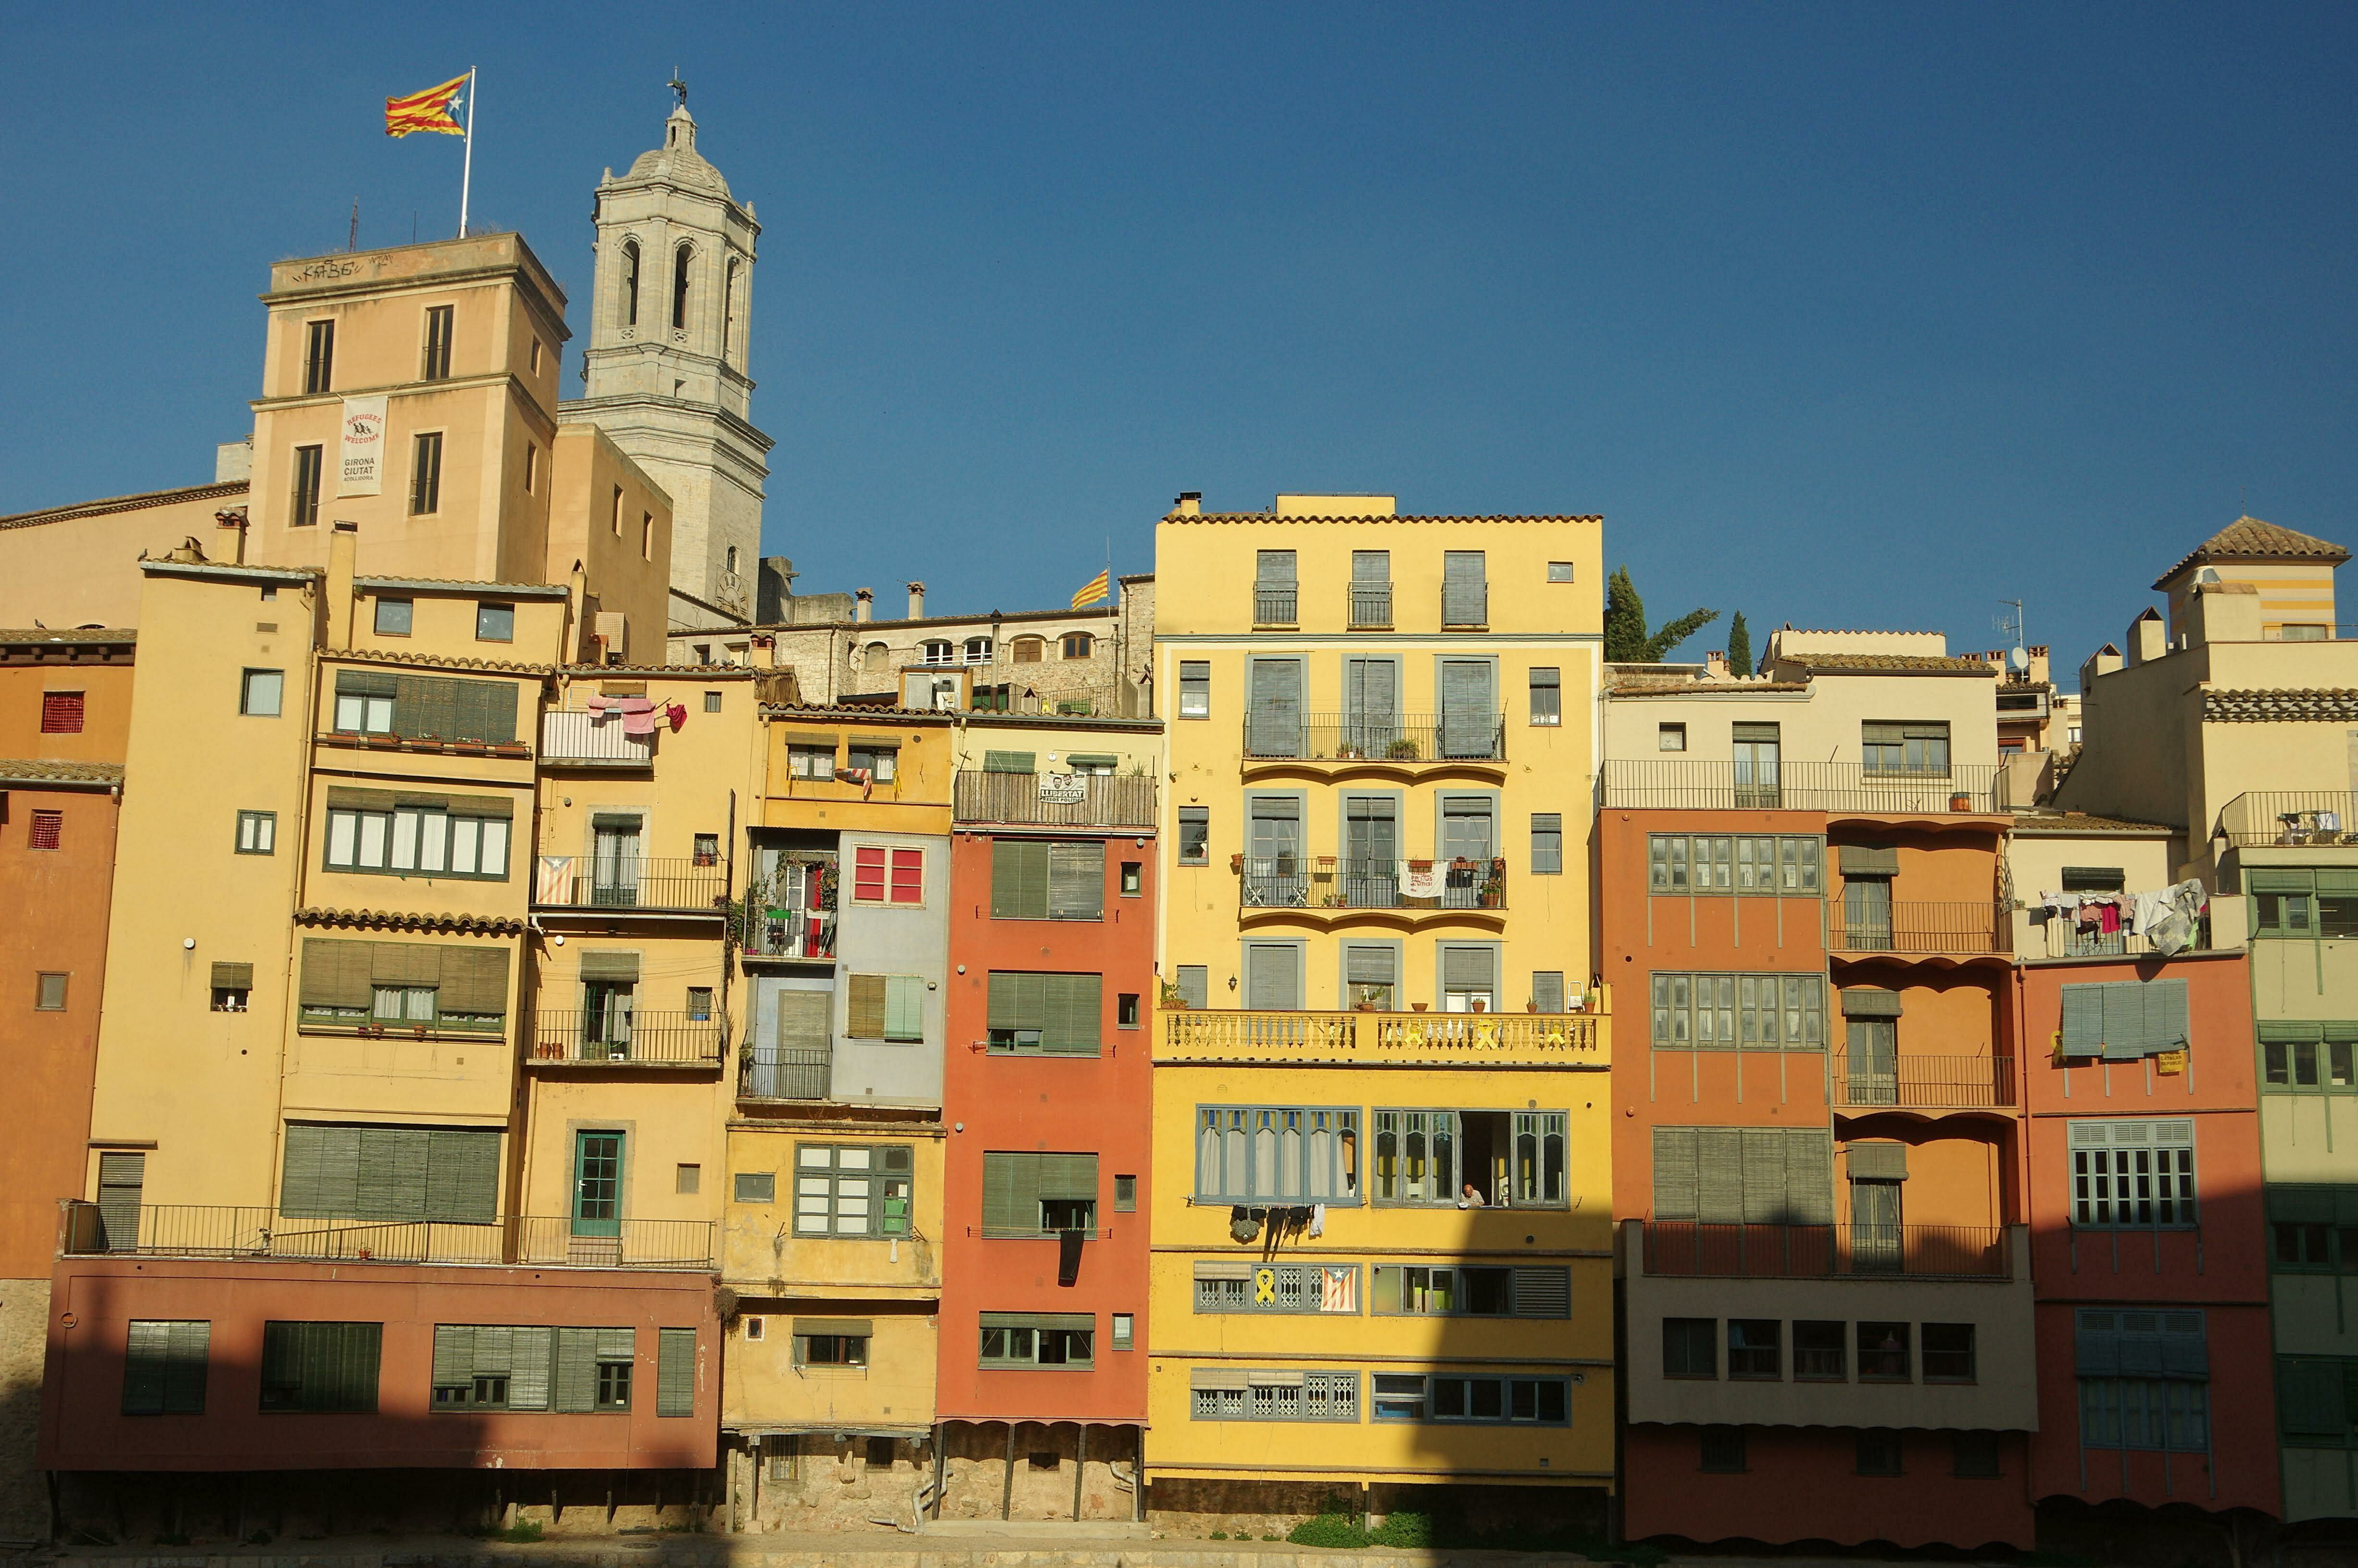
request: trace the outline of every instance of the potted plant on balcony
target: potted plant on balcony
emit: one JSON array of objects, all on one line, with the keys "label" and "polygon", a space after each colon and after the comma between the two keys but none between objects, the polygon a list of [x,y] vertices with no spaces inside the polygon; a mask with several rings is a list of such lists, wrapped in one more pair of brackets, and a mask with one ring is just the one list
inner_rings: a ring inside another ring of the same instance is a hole
[{"label": "potted plant on balcony", "polygon": [[530,754],[528,746],[522,741],[510,741],[492,743],[491,748],[492,754],[504,758],[525,758]]},{"label": "potted plant on balcony", "polygon": [[1186,1011],[1188,1006],[1184,994],[1174,983],[1169,980],[1162,980],[1159,984],[1159,1005],[1165,1011]]},{"label": "potted plant on balcony", "polygon": [[444,751],[445,744],[441,739],[434,735],[428,734],[412,738],[408,743],[411,750],[419,752],[440,752]]},{"label": "potted plant on balcony", "polygon": [[487,754],[489,748],[488,743],[481,740],[458,739],[451,742],[450,749],[457,755],[480,756]]},{"label": "potted plant on balcony", "polygon": [[1387,755],[1390,759],[1409,761],[1417,760],[1419,756],[1419,750],[1416,741],[1407,737],[1399,737],[1392,741],[1387,751]]},{"label": "potted plant on balcony", "polygon": [[1953,813],[1963,813],[1970,812],[1972,808],[1972,795],[1968,793],[1960,791],[1952,793],[1950,798],[1950,810]]},{"label": "potted plant on balcony", "polygon": [[1240,852],[1232,854],[1230,863],[1230,867],[1232,874],[1241,875],[1244,868],[1245,856]]}]

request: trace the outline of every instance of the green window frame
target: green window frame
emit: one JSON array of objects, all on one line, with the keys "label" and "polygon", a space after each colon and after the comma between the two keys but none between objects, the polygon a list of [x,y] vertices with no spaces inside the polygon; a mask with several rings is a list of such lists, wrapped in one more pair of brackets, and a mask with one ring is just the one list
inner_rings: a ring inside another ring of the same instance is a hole
[{"label": "green window frame", "polygon": [[127,1416],[204,1413],[211,1322],[204,1320],[132,1320],[128,1323],[121,1413]]},{"label": "green window frame", "polygon": [[795,1231],[797,1236],[895,1238],[910,1235],[914,1203],[914,1146],[909,1144],[863,1143],[796,1143],[794,1178]]},{"label": "green window frame", "polygon": [[[496,1037],[505,1033],[510,952],[504,945],[384,943],[308,936],[304,939],[297,1026],[308,1031],[356,1032],[395,1027],[442,1034]],[[380,1012],[379,988],[402,990],[398,1018]],[[431,991],[423,1018],[414,1010],[411,991]]]},{"label": "green window frame", "polygon": [[376,670],[339,669],[335,682],[335,731],[341,733],[387,733],[406,740],[431,739],[503,744],[515,741],[519,688],[514,682],[395,674]]},{"label": "green window frame", "polygon": [[1356,1206],[1361,1203],[1358,1107],[1198,1105],[1196,1118],[1195,1201],[1239,1204],[1254,1202]]},{"label": "green window frame", "polygon": [[2282,1444],[2288,1448],[2358,1449],[2358,1357],[2278,1356],[2276,1360],[2277,1401]]},{"label": "green window frame", "polygon": [[1658,1050],[1774,1050],[1823,1051],[1825,1046],[1826,983],[1824,974],[1726,974],[1656,972],[1650,975],[1651,1045]]},{"label": "green window frame", "polygon": [[234,849],[237,854],[267,856],[275,854],[276,821],[277,814],[274,811],[242,809],[236,812],[236,832]]},{"label": "green window frame", "polygon": [[1191,1420],[1329,1422],[1357,1423],[1360,1418],[1360,1384],[1357,1371],[1232,1368],[1222,1366],[1193,1368],[1190,1373]]},{"label": "green window frame", "polygon": [[265,1321],[259,1408],[264,1413],[373,1413],[377,1409],[383,1328],[381,1323],[289,1321]]},{"label": "green window frame", "polygon": [[2272,866],[2250,869],[2244,876],[2245,890],[2254,900],[2254,935],[2277,938],[2338,939],[2358,936],[2358,868],[2287,868]]},{"label": "green window frame", "polygon": [[286,1125],[279,1214],[290,1218],[335,1218],[395,1223],[492,1224],[497,1220],[503,1128],[428,1128],[358,1124],[291,1122]]},{"label": "green window frame", "polygon": [[2265,1190],[2266,1213],[2269,1223],[2269,1265],[2271,1272],[2320,1275],[2358,1274],[2358,1185],[2268,1185]]},{"label": "green window frame", "polygon": [[1823,894],[1826,848],[1823,838],[1801,836],[1653,834],[1649,836],[1650,892],[1666,894],[1818,897]]},{"label": "green window frame", "polygon": [[1089,1370],[1094,1368],[1095,1317],[1090,1314],[1014,1314],[984,1312],[980,1315],[979,1366],[986,1369],[1038,1370]]},{"label": "green window frame", "polygon": [[1071,1229],[1092,1240],[1098,1237],[1099,1156],[1093,1152],[985,1152],[983,1175],[982,1235],[984,1238],[1054,1238]]},{"label": "green window frame", "polygon": [[1474,1317],[1564,1318],[1570,1317],[1570,1271],[1563,1267],[1375,1265],[1370,1309],[1375,1315]]},{"label": "green window frame", "polygon": [[1102,1054],[1102,975],[991,970],[988,976],[987,1048],[990,1054],[1097,1057]]},{"label": "green window frame", "polygon": [[2261,1063],[2261,1090],[2266,1095],[2358,1093],[2358,1022],[2262,1021],[2256,1026]]},{"label": "green window frame", "polygon": [[1106,856],[1104,840],[1057,841],[1001,838],[992,843],[990,915],[995,920],[1101,921],[1104,916]]},{"label": "green window frame", "polygon": [[2117,1229],[2190,1228],[2198,1223],[2194,1119],[2147,1118],[2072,1121],[2068,1124],[2071,1167],[2071,1223],[2074,1228]]},{"label": "green window frame", "polygon": [[863,1368],[869,1365],[873,1329],[872,1320],[852,1319],[796,1318],[792,1320],[793,1364],[798,1367]]}]

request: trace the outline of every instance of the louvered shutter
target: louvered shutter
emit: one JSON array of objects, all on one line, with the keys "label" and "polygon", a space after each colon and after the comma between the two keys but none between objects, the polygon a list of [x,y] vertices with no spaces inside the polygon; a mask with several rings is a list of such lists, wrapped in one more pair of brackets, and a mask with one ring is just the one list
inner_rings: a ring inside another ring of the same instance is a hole
[{"label": "louvered shutter", "polygon": [[1298,755],[1301,749],[1302,665],[1293,659],[1257,659],[1252,662],[1248,723],[1248,751],[1255,756],[1287,757]]},{"label": "louvered shutter", "polygon": [[214,961],[211,965],[211,988],[218,989],[250,989],[253,983],[253,963],[247,962]]},{"label": "louvered shutter", "polygon": [[1564,977],[1563,971],[1535,971],[1532,976],[1532,1000],[1540,1012],[1546,1013],[1559,1013],[1564,1011],[1565,1000]]},{"label": "louvered shutter", "polygon": [[1845,988],[1839,992],[1841,1011],[1845,1018],[1898,1018],[1903,1016],[1901,994],[1898,991],[1882,988]]},{"label": "louvered shutter", "polygon": [[[503,946],[468,947],[452,946],[439,950],[438,1010],[445,1013],[482,1013],[504,1017],[508,1011],[509,950]],[[584,954],[585,967],[592,955]]]},{"label": "louvered shutter", "polygon": [[457,681],[443,677],[400,676],[395,677],[393,725],[395,733],[405,738],[430,736],[444,740],[457,739]]},{"label": "louvered shutter", "polygon": [[502,1132],[494,1129],[437,1129],[427,1130],[427,1155],[424,1219],[449,1223],[490,1223],[497,1217]]},{"label": "louvered shutter", "polygon": [[1479,626],[1487,622],[1487,597],[1484,551],[1445,551],[1444,556],[1443,624],[1446,626]]},{"label": "louvered shutter", "polygon": [[1697,1140],[1695,1128],[1655,1128],[1653,1142],[1653,1218],[1668,1221],[1686,1221],[1697,1218],[1699,1196]]},{"label": "louvered shutter", "polygon": [[[353,1323],[309,1325],[315,1330],[310,1341],[315,1353],[306,1357],[305,1379],[306,1408],[363,1412],[374,1412],[378,1404],[382,1325]],[[320,1367],[322,1389],[319,1403],[310,1400],[312,1364]]]},{"label": "louvered shutter", "polygon": [[529,1333],[511,1326],[477,1326],[473,1332],[472,1362],[475,1372],[481,1374],[503,1375],[510,1373],[513,1366],[514,1338],[519,1332]]},{"label": "louvered shutter", "polygon": [[1397,951],[1390,946],[1357,945],[1347,946],[1345,950],[1346,980],[1354,985],[1397,985]]},{"label": "louvered shutter", "polygon": [[1097,1056],[1101,1049],[1102,977],[1098,975],[1044,975],[1044,1001],[1042,1050],[1045,1054],[1081,1056]]},{"label": "louvered shutter", "polygon": [[447,1386],[471,1380],[475,1371],[474,1346],[477,1329],[470,1325],[438,1325],[434,1331],[431,1380],[435,1386]]},{"label": "louvered shutter", "polygon": [[341,669],[337,672],[334,689],[338,695],[381,696],[395,696],[397,691],[397,678],[390,673]]},{"label": "louvered shutter", "polygon": [[692,1328],[659,1328],[656,1416],[661,1417],[692,1417],[695,1413],[695,1373],[697,1331]]},{"label": "louvered shutter", "polygon": [[1048,916],[1053,919],[1096,920],[1102,919],[1105,871],[1105,846],[1100,840],[1080,843],[1056,843],[1047,846],[1049,863]]},{"label": "louvered shutter", "polygon": [[281,1212],[293,1217],[351,1217],[357,1213],[361,1133],[358,1127],[304,1124],[288,1126],[286,1180],[287,1195]]},{"label": "louvered shutter", "polygon": [[1369,727],[1387,727],[1397,712],[1397,665],[1390,659],[1351,658],[1346,664],[1346,716],[1357,739]]},{"label": "louvered shutter", "polygon": [[1028,752],[999,751],[986,751],[983,772],[997,773],[1013,773],[1029,775],[1035,772],[1035,753]]},{"label": "louvered shutter", "polygon": [[1787,1220],[1787,1183],[1785,1139],[1781,1129],[1740,1129],[1743,1188],[1743,1218],[1747,1223],[1764,1224],[1781,1223]]},{"label": "louvered shutter", "polygon": [[849,979],[849,1005],[845,1036],[854,1039],[882,1039],[884,1033],[886,989],[884,976],[853,974]]},{"label": "louvered shutter", "polygon": [[163,1406],[164,1413],[203,1413],[209,1359],[210,1322],[197,1320],[172,1321],[168,1326]]},{"label": "louvered shutter", "polygon": [[2312,891],[2315,884],[2312,871],[2305,870],[2289,870],[2268,868],[2254,868],[2244,874],[2245,892],[2254,893],[2275,892],[2305,892]]},{"label": "louvered shutter", "polygon": [[989,978],[988,1027],[994,1031],[1036,1031],[1044,1029],[1046,976],[1028,972],[993,971]]},{"label": "louvered shutter", "polygon": [[2102,1053],[2104,1029],[2104,987],[2096,983],[2061,986],[2062,1011],[2061,1015],[2062,1054],[2068,1056],[2092,1056]]},{"label": "louvered shutter", "polygon": [[301,1005],[315,1008],[368,1008],[372,999],[371,984],[374,943],[310,937],[304,939],[300,994]]},{"label": "louvered shutter", "polygon": [[1443,660],[1441,667],[1442,754],[1452,757],[1487,757],[1492,752],[1496,725],[1495,709],[1491,696],[1492,665],[1487,660]]},{"label": "louvered shutter", "polygon": [[635,1329],[626,1326],[603,1326],[597,1329],[597,1359],[602,1362],[620,1361],[633,1361],[635,1357]]},{"label": "louvered shutter", "polygon": [[1744,1199],[1743,1134],[1739,1129],[1704,1128],[1695,1130],[1697,1184],[1696,1218],[1706,1224],[1736,1224],[1746,1220]]},{"label": "louvered shutter", "polygon": [[1557,1267],[1517,1267],[1511,1271],[1514,1316],[1523,1317],[1568,1318],[1571,1314],[1568,1269]]},{"label": "louvered shutter", "polygon": [[2333,1359],[2284,1358],[2277,1363],[2277,1400],[2282,1431],[2289,1434],[2342,1437],[2349,1433],[2353,1417],[2347,1409],[2342,1363]]},{"label": "louvered shutter", "polygon": [[320,1213],[322,1130],[309,1125],[289,1124],[285,1130],[279,1213],[291,1217],[311,1217]]},{"label": "louvered shutter", "polygon": [[159,1414],[164,1412],[168,1363],[171,1323],[161,1321],[132,1321],[128,1326],[122,1410],[124,1415]]},{"label": "louvered shutter", "polygon": [[1011,1238],[1038,1235],[1038,1168],[1036,1156],[1028,1153],[987,1152],[984,1156],[983,1234],[986,1238]]},{"label": "louvered shutter", "polygon": [[1253,944],[1248,946],[1247,1008],[1254,1010],[1290,1010],[1299,1006],[1301,950],[1289,945]]},{"label": "louvered shutter", "polygon": [[105,1247],[111,1250],[126,1250],[137,1247],[144,1195],[144,1153],[101,1153],[100,1162],[98,1204]]},{"label": "louvered shutter", "polygon": [[1045,919],[1049,914],[1050,846],[1045,842],[1009,839],[994,839],[992,854],[991,916],[995,919]]},{"label": "louvered shutter", "polygon": [[1847,1176],[1852,1180],[1905,1180],[1908,1174],[1906,1144],[1890,1141],[1855,1141],[1845,1145]]},{"label": "louvered shutter", "polygon": [[370,973],[373,984],[428,987],[439,985],[440,950],[435,945],[380,942],[373,944]]},{"label": "louvered shutter", "polygon": [[552,1379],[552,1409],[560,1412],[582,1412],[595,1410],[596,1373],[599,1329],[590,1327],[560,1327],[556,1330],[556,1351]]},{"label": "louvered shutter", "polygon": [[363,1219],[407,1221],[423,1218],[427,1194],[428,1129],[359,1128],[357,1185],[353,1215]]},{"label": "louvered shutter", "polygon": [[1442,952],[1443,988],[1446,991],[1485,992],[1496,997],[1494,968],[1495,950],[1486,946],[1463,946],[1444,947]]},{"label": "louvered shutter", "polygon": [[1832,1182],[1832,1136],[1829,1130],[1787,1130],[1784,1134],[1786,1144],[1786,1207],[1789,1223],[1806,1225],[1832,1225],[1833,1217]]},{"label": "louvered shutter", "polygon": [[508,1406],[513,1410],[547,1410],[550,1404],[556,1329],[537,1326],[515,1328],[512,1339]]}]

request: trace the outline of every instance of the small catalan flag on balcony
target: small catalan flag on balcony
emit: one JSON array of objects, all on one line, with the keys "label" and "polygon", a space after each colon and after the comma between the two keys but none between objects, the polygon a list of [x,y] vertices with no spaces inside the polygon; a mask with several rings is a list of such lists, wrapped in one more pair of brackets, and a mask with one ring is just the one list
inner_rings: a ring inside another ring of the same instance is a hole
[{"label": "small catalan flag on balcony", "polygon": [[463,74],[442,84],[406,96],[389,97],[386,101],[386,135],[395,138],[420,132],[464,135],[465,128],[455,117],[452,111],[456,100],[468,84],[471,75]]},{"label": "small catalan flag on balcony", "polygon": [[1109,568],[1099,573],[1073,596],[1070,608],[1077,609],[1109,598]]}]

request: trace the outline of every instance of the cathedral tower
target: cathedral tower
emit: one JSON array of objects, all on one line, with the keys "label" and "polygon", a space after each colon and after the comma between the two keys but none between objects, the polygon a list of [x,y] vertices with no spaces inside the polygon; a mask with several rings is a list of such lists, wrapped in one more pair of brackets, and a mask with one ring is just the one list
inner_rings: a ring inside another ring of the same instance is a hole
[{"label": "cathedral tower", "polygon": [[750,292],[758,226],[751,205],[735,202],[722,175],[696,149],[697,124],[687,110],[685,87],[674,82],[679,100],[665,124],[662,146],[641,155],[619,179],[609,168],[595,191],[595,273],[583,370],[585,395],[561,406],[561,417],[595,423],[669,492],[674,503],[671,618],[675,626],[706,626],[751,618],[770,438],[750,423]]}]

